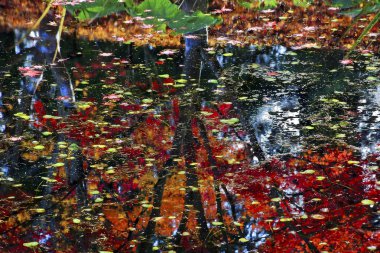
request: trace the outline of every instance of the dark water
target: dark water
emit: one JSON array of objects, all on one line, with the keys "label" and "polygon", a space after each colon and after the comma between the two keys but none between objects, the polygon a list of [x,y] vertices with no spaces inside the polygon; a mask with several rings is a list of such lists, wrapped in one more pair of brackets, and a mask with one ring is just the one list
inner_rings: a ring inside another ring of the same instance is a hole
[{"label": "dark water", "polygon": [[[310,49],[297,51],[279,46],[260,48],[254,46],[241,48],[233,47],[208,49],[204,40],[187,39],[185,47],[171,52],[164,48],[139,47],[126,43],[89,42],[68,37],[63,39],[57,61],[51,65],[56,49],[55,32],[40,29],[17,43],[26,34],[22,29],[0,34],[0,190],[1,252],[146,252],[150,251],[205,252],[290,252],[319,251],[344,252],[358,246],[363,253],[378,245],[378,167],[380,107],[379,57],[371,55],[359,55],[351,66],[341,64],[344,52]],[[356,241],[345,247],[330,243],[335,238],[327,232],[338,226]],[[337,176],[325,171],[337,167],[350,177]],[[314,217],[314,221],[322,220],[322,224],[302,223],[303,215]],[[318,180],[329,175],[330,184],[320,186]],[[354,228],[369,232],[358,239]],[[316,182],[310,185],[311,178],[301,178],[311,174],[318,176]],[[324,203],[310,207],[307,200],[319,201]],[[359,229],[350,219],[364,221]],[[343,221],[338,219],[340,211],[349,217]],[[314,189],[321,197],[308,193],[306,189]],[[276,198],[282,195],[284,203],[278,206]],[[238,123],[222,122],[237,117]],[[27,242],[39,242],[32,248]],[[283,220],[293,214],[293,221]],[[319,209],[324,213],[324,220],[320,216]],[[363,215],[356,219],[355,212]]]}]

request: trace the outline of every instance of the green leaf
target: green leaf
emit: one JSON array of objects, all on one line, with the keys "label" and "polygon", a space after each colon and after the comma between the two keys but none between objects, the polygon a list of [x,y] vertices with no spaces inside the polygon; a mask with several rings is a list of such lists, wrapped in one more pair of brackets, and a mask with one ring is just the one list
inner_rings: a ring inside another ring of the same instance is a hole
[{"label": "green leaf", "polygon": [[67,148],[71,151],[76,151],[80,148],[79,147],[77,144],[74,143],[70,144],[71,145]]},{"label": "green leaf", "polygon": [[23,243],[23,246],[30,248],[38,246],[40,244],[37,242],[26,242],[28,243]]},{"label": "green leaf", "polygon": [[142,102],[145,104],[150,104],[154,101],[152,99],[148,98],[144,99],[142,99]]},{"label": "green leaf", "polygon": [[310,169],[300,172],[302,174],[313,174],[316,172],[314,170]]},{"label": "green leaf", "polygon": [[61,167],[65,165],[64,163],[60,162],[54,164],[51,166],[56,167]]},{"label": "green leaf", "polygon": [[277,0],[259,0],[243,1],[239,0],[238,3],[243,7],[249,9],[256,9],[260,10],[265,9],[275,8],[278,4]]},{"label": "green leaf", "polygon": [[239,242],[244,243],[250,241],[245,238],[241,238],[240,237]]},{"label": "green leaf", "polygon": [[222,122],[222,123],[231,125],[235,124],[239,122],[239,119],[237,118],[233,118],[229,119],[221,119],[220,122]]},{"label": "green leaf", "polygon": [[21,118],[25,120],[29,120],[31,118],[29,116],[24,113],[20,112],[19,112],[15,114],[14,115]]},{"label": "green leaf", "polygon": [[359,5],[361,1],[357,0],[332,0],[332,5],[338,7],[346,9],[347,8],[351,8]]},{"label": "green leaf", "polygon": [[361,201],[361,204],[364,205],[373,205],[376,203],[372,200],[368,199],[365,199]]},{"label": "green leaf", "polygon": [[103,198],[96,198],[95,201],[95,203],[99,203],[103,202]]},{"label": "green leaf", "polygon": [[305,0],[293,0],[293,4],[296,6],[298,6],[304,8],[308,7],[313,1]]},{"label": "green leaf", "polygon": [[198,11],[190,15],[179,9],[178,5],[174,4],[169,0],[146,0],[136,6],[132,0],[127,0],[125,3],[127,11],[131,16],[135,17],[137,16],[143,18],[150,17],[154,17],[149,19],[145,19],[144,22],[146,24],[154,25],[156,29],[160,29],[161,30],[166,29],[166,25],[178,33],[188,33],[197,31],[202,29],[208,26],[211,26],[221,22],[221,19],[212,16]]},{"label": "green leaf", "polygon": [[33,148],[36,150],[42,150],[46,148],[42,145],[38,145]]},{"label": "green leaf", "polygon": [[187,83],[187,80],[185,79],[178,79],[177,78],[176,83],[181,83],[182,84]]},{"label": "green leaf", "polygon": [[108,153],[113,153],[117,152],[117,149],[115,148],[110,148],[105,151]]},{"label": "green leaf", "polygon": [[117,0],[94,0],[94,2],[83,2],[78,4],[72,5],[65,5],[66,9],[74,16],[81,21],[91,20],[97,18],[103,17],[112,14],[123,11],[125,11],[125,7],[123,3],[122,3]]},{"label": "green leaf", "polygon": [[48,181],[46,182],[51,182],[52,183],[57,182],[57,180],[46,177],[41,177],[41,179]]}]

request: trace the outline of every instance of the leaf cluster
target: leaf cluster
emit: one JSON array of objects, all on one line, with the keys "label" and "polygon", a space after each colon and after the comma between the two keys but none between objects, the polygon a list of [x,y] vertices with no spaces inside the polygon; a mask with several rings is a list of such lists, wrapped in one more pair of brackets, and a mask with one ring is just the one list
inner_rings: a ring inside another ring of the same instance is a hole
[{"label": "leaf cluster", "polygon": [[187,33],[194,32],[221,22],[221,19],[199,11],[189,14],[179,9],[179,6],[168,0],[146,0],[139,4],[135,4],[132,0],[128,0],[123,3],[116,0],[96,0],[93,2],[83,2],[72,6],[66,5],[67,10],[77,18],[78,20],[83,21],[91,20],[123,11],[127,11],[129,15],[143,19],[145,24],[152,25],[158,30],[165,31],[167,26],[169,27],[178,33]]}]

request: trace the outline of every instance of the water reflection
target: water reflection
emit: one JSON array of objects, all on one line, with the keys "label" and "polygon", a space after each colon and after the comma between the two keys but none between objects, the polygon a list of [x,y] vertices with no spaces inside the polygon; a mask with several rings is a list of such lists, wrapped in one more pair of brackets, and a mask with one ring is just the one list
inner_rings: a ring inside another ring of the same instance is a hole
[{"label": "water reflection", "polygon": [[[6,250],[13,250],[9,242],[17,235],[17,242],[24,251],[23,243],[36,240],[44,251],[87,252],[111,251],[118,252],[141,251],[237,252],[262,251],[275,252],[284,247],[297,247],[314,252],[328,249],[328,242],[334,242],[332,232],[335,227],[347,226],[354,213],[361,213],[364,225],[373,228],[378,223],[374,205],[360,204],[363,199],[374,200],[378,189],[375,172],[378,139],[377,128],[378,89],[352,85],[363,77],[363,72],[339,66],[339,53],[331,56],[329,52],[307,51],[294,52],[280,46],[260,50],[256,47],[215,49],[216,55],[208,53],[206,31],[186,36],[184,50],[167,51],[169,56],[161,54],[162,50],[151,47],[136,48],[132,45],[118,45],[78,41],[83,50],[83,57],[51,63],[56,50],[55,32],[40,28],[15,46],[15,54],[21,56],[21,61],[10,67],[4,64],[4,74],[27,70],[37,65],[32,75],[3,77],[0,100],[2,126],[4,149],[1,154],[1,192],[5,200],[0,202],[5,218],[1,228]],[[373,167],[366,167],[345,143],[362,148],[362,159]],[[25,36],[25,32],[16,29],[13,41],[18,41]],[[20,111],[33,120],[18,119],[13,115]],[[359,141],[353,138],[356,130],[361,134]],[[341,220],[343,213],[349,213],[347,220]],[[259,159],[263,164],[253,166]],[[66,52],[72,50],[68,42]],[[26,194],[15,193],[16,188]],[[14,212],[6,210],[8,204]],[[321,54],[323,59],[314,59]]]},{"label": "water reflection", "polygon": [[379,112],[380,98],[380,87],[376,86],[365,91],[359,101],[358,109],[358,113],[360,116],[358,120],[358,131],[361,135],[361,145],[360,147],[362,158],[366,159],[369,155],[379,153],[379,143],[380,137],[379,132],[380,110]]},{"label": "water reflection", "polygon": [[279,90],[279,92],[263,97],[264,101],[268,101],[265,104],[257,109],[257,114],[252,117],[252,123],[256,133],[256,137],[264,152],[269,156],[289,152],[296,155],[302,150],[301,141],[300,109],[298,89],[295,87],[290,87],[285,90]]}]

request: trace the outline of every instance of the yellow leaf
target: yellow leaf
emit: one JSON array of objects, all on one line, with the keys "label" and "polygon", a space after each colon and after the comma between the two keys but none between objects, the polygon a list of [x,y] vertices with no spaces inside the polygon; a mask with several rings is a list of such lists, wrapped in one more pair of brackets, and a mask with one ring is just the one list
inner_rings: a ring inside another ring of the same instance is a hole
[{"label": "yellow leaf", "polygon": [[361,204],[364,205],[373,205],[376,203],[372,200],[368,199],[365,199],[361,201]]}]

